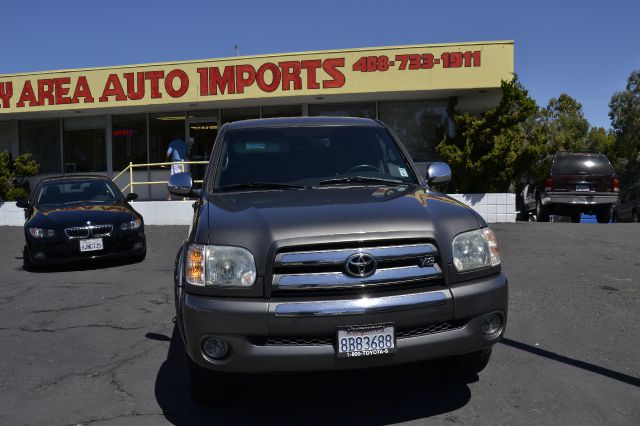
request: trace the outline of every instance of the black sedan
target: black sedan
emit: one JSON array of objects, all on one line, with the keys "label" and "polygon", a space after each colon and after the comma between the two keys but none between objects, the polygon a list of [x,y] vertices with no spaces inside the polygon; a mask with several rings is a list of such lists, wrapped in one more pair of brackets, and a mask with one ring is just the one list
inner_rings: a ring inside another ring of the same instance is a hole
[{"label": "black sedan", "polygon": [[46,265],[81,260],[116,257],[126,257],[142,261],[146,254],[146,245],[143,218],[128,202],[137,198],[137,194],[131,193],[125,197],[109,178],[101,176],[61,176],[43,179],[28,200],[19,200],[17,206],[25,209],[26,221],[24,227],[26,243],[23,254],[24,269],[32,269],[38,265]]}]

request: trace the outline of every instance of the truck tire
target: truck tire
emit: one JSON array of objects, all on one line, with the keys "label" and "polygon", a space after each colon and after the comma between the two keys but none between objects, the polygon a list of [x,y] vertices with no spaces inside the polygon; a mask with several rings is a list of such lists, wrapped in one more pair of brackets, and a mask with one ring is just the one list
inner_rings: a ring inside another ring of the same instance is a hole
[{"label": "truck tire", "polygon": [[448,359],[449,367],[453,375],[460,377],[467,377],[475,375],[481,372],[488,364],[492,352],[492,348],[488,348],[482,350],[462,355],[455,356]]},{"label": "truck tire", "polygon": [[608,223],[611,221],[612,215],[612,209],[613,208],[609,207],[607,208],[597,212],[596,217],[598,223]]},{"label": "truck tire", "polygon": [[539,222],[549,222],[549,215],[548,208],[543,205],[539,196],[537,196],[536,199],[536,221]]},{"label": "truck tire", "polygon": [[183,351],[184,357],[184,370],[185,384],[191,398],[195,401],[204,402],[212,398],[212,394],[211,390],[218,387],[212,387],[212,378],[213,374],[208,370],[199,366],[193,361],[186,351]]}]

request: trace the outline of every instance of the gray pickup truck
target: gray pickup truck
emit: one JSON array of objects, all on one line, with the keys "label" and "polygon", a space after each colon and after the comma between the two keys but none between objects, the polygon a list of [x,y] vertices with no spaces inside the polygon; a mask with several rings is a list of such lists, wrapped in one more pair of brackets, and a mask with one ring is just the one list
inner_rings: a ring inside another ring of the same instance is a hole
[{"label": "gray pickup truck", "polygon": [[380,121],[352,118],[309,117],[241,121],[223,125],[219,131],[201,189],[196,189],[189,173],[174,174],[167,185],[171,194],[195,198],[193,224],[176,260],[175,291],[177,325],[185,346],[186,382],[193,398],[212,393],[211,374],[313,371],[379,367],[445,357],[456,374],[476,374],[486,366],[493,346],[505,332],[508,300],[507,280],[501,270],[497,240],[480,214],[432,188],[451,179],[451,171],[445,163],[431,163],[420,172],[396,137]]}]

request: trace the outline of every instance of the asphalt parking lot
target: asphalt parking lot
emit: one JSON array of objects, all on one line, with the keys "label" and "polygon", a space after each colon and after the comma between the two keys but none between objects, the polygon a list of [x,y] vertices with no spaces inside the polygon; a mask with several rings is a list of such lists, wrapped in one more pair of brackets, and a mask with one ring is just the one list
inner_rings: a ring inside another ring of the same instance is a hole
[{"label": "asphalt parking lot", "polygon": [[235,386],[212,383],[216,390],[228,392],[228,397],[202,406],[189,401],[182,380],[180,342],[173,326],[172,272],[175,253],[187,227],[147,227],[148,257],[143,263],[112,263],[93,268],[57,269],[32,273],[21,270],[22,230],[17,227],[0,227],[0,263],[2,270],[0,298],[0,424],[12,425],[27,424],[59,425],[72,424],[126,425],[133,424],[387,424],[413,422],[420,424],[640,424],[640,226],[629,224],[514,223],[494,225],[500,244],[504,269],[510,280],[510,317],[505,339],[495,347],[490,365],[475,380],[450,380],[431,363],[388,369],[336,374],[274,375],[243,379]]}]

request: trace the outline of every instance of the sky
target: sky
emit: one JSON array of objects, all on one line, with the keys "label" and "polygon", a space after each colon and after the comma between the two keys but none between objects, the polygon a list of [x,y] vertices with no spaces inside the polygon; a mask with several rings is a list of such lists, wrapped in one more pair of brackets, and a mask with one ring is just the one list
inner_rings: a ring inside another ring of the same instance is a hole
[{"label": "sky", "polygon": [[522,83],[539,105],[545,106],[551,98],[567,93],[582,103],[585,116],[593,126],[610,127],[608,102],[616,91],[624,90],[629,73],[640,68],[640,0],[603,0],[459,1],[398,0],[388,1],[267,1],[111,0],[107,1],[75,0],[1,0],[0,5],[0,35],[2,42],[0,57],[0,74],[61,69],[214,58],[234,55],[234,45],[244,55],[397,45],[502,40],[515,40],[515,70]]}]

